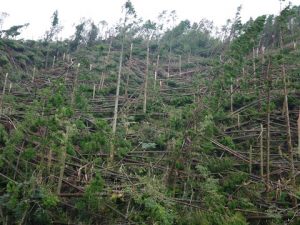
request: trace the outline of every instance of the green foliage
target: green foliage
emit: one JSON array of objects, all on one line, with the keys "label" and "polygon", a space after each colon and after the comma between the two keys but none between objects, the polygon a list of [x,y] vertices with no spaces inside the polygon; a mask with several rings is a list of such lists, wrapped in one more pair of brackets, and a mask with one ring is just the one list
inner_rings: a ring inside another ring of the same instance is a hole
[{"label": "green foliage", "polygon": [[225,177],[224,178],[222,182],[222,187],[225,192],[230,193],[236,191],[236,190],[238,187],[238,186],[243,184],[243,182],[247,181],[248,177],[248,174],[243,172],[234,172]]},{"label": "green foliage", "polygon": [[[210,21],[204,20],[193,24],[187,20],[176,25],[174,11],[167,20],[175,22],[170,29],[150,21],[143,22],[135,20],[135,11],[131,2],[127,1],[124,6],[124,19],[113,32],[109,32],[110,37],[106,40],[92,21],[82,20],[78,26],[72,40],[51,42],[59,23],[57,11],[53,14],[51,26],[43,41],[18,41],[7,39],[0,39],[0,64],[2,73],[10,72],[9,81],[13,83],[13,89],[3,97],[3,115],[0,127],[0,138],[1,194],[0,201],[1,215],[7,219],[6,224],[50,224],[55,223],[94,224],[116,224],[127,223],[164,225],[169,224],[218,224],[246,225],[246,215],[239,214],[236,209],[269,213],[274,219],[263,222],[273,224],[282,224],[286,222],[285,216],[293,217],[295,212],[290,203],[291,193],[300,196],[297,191],[289,186],[279,194],[272,190],[266,194],[264,182],[253,182],[249,180],[248,165],[235,164],[235,158],[210,141],[214,139],[231,149],[247,156],[244,152],[251,144],[256,151],[258,141],[258,125],[266,120],[267,103],[265,96],[267,88],[271,89],[272,126],[276,126],[276,137],[283,143],[286,139],[278,125],[284,122],[280,113],[283,104],[282,89],[281,65],[286,65],[288,79],[289,103],[291,125],[296,124],[298,106],[299,48],[290,44],[299,39],[299,7],[283,9],[280,16],[259,17],[242,25],[239,6],[235,19],[222,28],[224,36],[222,40],[212,35],[214,28]],[[151,54],[149,73],[155,69],[155,57],[160,54],[158,79],[164,80],[169,57],[171,58],[171,73],[178,73],[177,60],[182,57],[182,72],[202,69],[179,79],[172,76],[154,88],[153,77],[149,78],[147,114],[140,114],[142,108],[140,87],[143,87],[146,51],[145,44],[148,40]],[[117,72],[122,41],[124,45],[124,58],[120,94],[119,116],[116,134],[112,135],[110,122],[116,90]],[[41,69],[44,64],[46,54],[58,56],[54,68]],[[234,89],[233,102],[234,110],[239,110],[240,127],[230,109],[230,89],[232,84]],[[72,66],[66,69],[70,62],[60,60],[64,53],[81,65],[79,72]],[[180,95],[187,85],[195,96]],[[128,99],[124,98],[127,73],[129,77]],[[133,61],[129,62],[129,43],[133,43]],[[106,76],[104,86],[98,90],[102,72]],[[259,174],[258,168],[254,162],[252,169],[253,176]],[[77,85],[74,90],[70,85],[76,75]],[[59,194],[57,182],[62,178],[62,186]],[[33,64],[36,68],[35,79],[32,83]],[[256,199],[263,199],[265,203],[262,208]],[[92,99],[93,85],[96,85],[95,99]],[[277,50],[282,37],[284,47]],[[109,157],[112,150],[116,153],[114,159]],[[267,72],[273,81],[266,81]],[[266,46],[264,58],[260,52]],[[253,156],[256,163],[258,158],[255,151]],[[296,137],[292,131],[293,146]],[[107,57],[110,42],[111,54]],[[272,154],[277,151],[272,144]],[[246,136],[251,131],[251,139]]]},{"label": "green foliage", "polygon": [[235,145],[234,142],[230,136],[224,136],[222,140],[221,141],[222,144],[232,149],[235,149]]},{"label": "green foliage", "polygon": [[1,54],[0,59],[0,65],[1,67],[6,65],[9,64],[9,61],[6,56]]},{"label": "green foliage", "polygon": [[251,20],[247,23],[244,26],[244,30],[242,35],[235,39],[231,45],[231,56],[235,58],[241,62],[243,60],[241,57],[250,52],[256,45],[259,40],[261,32],[263,31],[264,26],[266,18],[266,16],[261,16],[256,19],[257,20],[251,21]]},{"label": "green foliage", "polygon": [[85,190],[85,196],[88,198],[93,198],[96,193],[96,195],[100,193],[101,193],[104,187],[104,181],[102,177],[101,178],[100,174],[96,174],[92,181],[91,182]]},{"label": "green foliage", "polygon": [[5,146],[8,140],[8,135],[3,125],[1,123],[0,125],[0,144],[1,146]]},{"label": "green foliage", "polygon": [[29,27],[29,23],[25,23],[27,24],[19,25],[15,25],[6,30],[2,30],[1,32],[4,33],[5,37],[8,38],[14,38],[20,35],[21,33],[21,31],[22,29],[27,27],[28,25]]},{"label": "green foliage", "polygon": [[162,187],[158,180],[151,181],[146,179],[147,183],[144,192],[133,196],[135,204],[140,207],[141,210],[139,214],[133,215],[132,220],[141,224],[147,224],[170,225],[175,223],[176,218],[176,214],[171,207],[173,205],[168,200],[160,197],[166,190]]},{"label": "green foliage", "polygon": [[207,160],[204,161],[204,166],[206,166],[210,172],[214,173],[223,172],[227,170],[228,170],[232,169],[233,165],[233,160],[229,158],[225,157],[221,158],[223,159],[218,158],[214,158]]}]

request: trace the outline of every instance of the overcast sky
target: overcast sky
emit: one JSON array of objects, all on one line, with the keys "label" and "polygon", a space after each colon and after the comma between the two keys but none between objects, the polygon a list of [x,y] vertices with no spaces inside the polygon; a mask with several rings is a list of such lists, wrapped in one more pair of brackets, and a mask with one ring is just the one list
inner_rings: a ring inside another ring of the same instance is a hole
[{"label": "overcast sky", "polygon": [[[110,24],[116,23],[119,19],[121,15],[121,8],[126,0],[0,0],[0,12],[7,12],[9,15],[4,22],[4,28],[19,24],[30,23],[30,26],[22,34],[27,38],[40,38],[50,26],[52,13],[57,9],[59,13],[59,19],[64,29],[59,36],[68,37],[74,33],[74,24],[77,24],[82,17],[93,20],[97,23],[102,20],[106,20]],[[152,19],[156,18],[158,14],[164,10],[174,10],[177,12],[178,20],[188,19],[193,22],[200,21],[203,17],[214,21],[215,25],[219,26],[224,24],[228,18],[233,18],[238,6],[242,5],[242,14],[243,21],[247,21],[251,17],[255,18],[260,15],[267,14],[278,14],[280,7],[279,0],[131,0],[134,6],[138,16],[147,19]],[[292,0],[292,5],[300,5],[300,0]],[[285,5],[289,2],[287,1],[282,4]]]}]

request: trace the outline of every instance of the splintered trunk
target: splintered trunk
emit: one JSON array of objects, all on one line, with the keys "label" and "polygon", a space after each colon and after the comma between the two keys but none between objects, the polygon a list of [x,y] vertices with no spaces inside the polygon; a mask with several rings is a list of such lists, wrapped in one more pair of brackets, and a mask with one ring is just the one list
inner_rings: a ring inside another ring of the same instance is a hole
[{"label": "splintered trunk", "polygon": [[147,46],[147,50],[146,65],[145,77],[144,86],[144,96],[143,109],[143,113],[146,113],[147,107],[147,96],[148,80],[149,64],[149,42],[148,40]]},{"label": "splintered trunk", "polygon": [[[129,81],[129,73],[127,73],[126,78],[125,94],[126,101],[128,99],[128,95]],[[130,69],[132,65],[132,55],[133,47],[133,43],[131,43],[130,50],[129,65]]]},{"label": "splintered trunk", "polygon": [[160,55],[158,53],[157,58],[155,70],[154,77],[154,91],[156,89],[157,75],[158,74],[159,62]]},{"label": "splintered trunk", "polygon": [[263,126],[261,123],[260,127],[261,125],[260,140],[260,173],[262,180],[264,176],[264,159],[263,144]]},{"label": "splintered trunk", "polygon": [[[296,188],[295,171],[294,161],[293,156],[293,149],[291,135],[290,120],[289,116],[288,97],[288,92],[286,78],[286,74],[285,67],[286,66],[282,65],[282,72],[284,88],[284,102],[286,126],[287,139],[287,143],[289,155],[290,167],[290,177],[292,184],[293,188]],[[293,202],[294,206],[297,204],[297,200],[294,196],[293,198]]]}]

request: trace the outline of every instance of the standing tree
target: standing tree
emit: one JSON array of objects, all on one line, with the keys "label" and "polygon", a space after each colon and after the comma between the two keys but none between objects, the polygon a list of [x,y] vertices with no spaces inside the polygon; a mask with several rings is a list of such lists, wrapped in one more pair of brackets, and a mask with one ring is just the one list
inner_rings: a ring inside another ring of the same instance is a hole
[{"label": "standing tree", "polygon": [[96,41],[99,34],[99,28],[93,23],[95,22],[91,22],[90,25],[90,29],[87,34],[87,45],[90,47],[95,44]]},{"label": "standing tree", "polygon": [[9,14],[5,12],[1,12],[0,15],[0,39],[2,35],[2,29],[4,22],[5,18],[9,16]]},{"label": "standing tree", "polygon": [[57,34],[61,31],[63,27],[59,25],[58,13],[57,9],[53,14],[51,18],[52,18],[52,20],[50,30],[46,31],[44,41],[46,46],[47,46],[45,62],[45,68],[47,68],[49,55],[49,48],[50,48],[49,44]]},{"label": "standing tree", "polygon": [[29,23],[25,23],[27,24],[19,25],[15,25],[6,30],[2,30],[1,33],[4,33],[4,37],[7,38],[14,38],[20,35],[21,33],[21,29],[26,28],[29,26]]},{"label": "standing tree", "polygon": [[144,80],[144,95],[143,108],[143,112],[146,113],[147,103],[147,94],[148,82],[149,64],[149,58],[150,50],[149,48],[150,42],[156,29],[156,24],[149,20],[147,21],[146,21],[142,28],[143,34],[147,42],[147,49],[146,64],[146,68]]},{"label": "standing tree", "polygon": [[[121,51],[119,61],[119,68],[118,73],[117,84],[115,100],[114,113],[112,125],[112,130],[114,136],[116,134],[116,130],[118,115],[118,114],[119,94],[120,90],[121,77],[123,61],[124,46],[126,33],[128,27],[127,23],[130,18],[130,16],[136,17],[136,14],[133,6],[130,0],[129,0],[125,3],[124,8],[125,12],[122,29],[121,30],[122,42],[121,47]],[[111,152],[110,157],[111,161],[113,160],[114,156],[114,149],[112,149]]]},{"label": "standing tree", "polygon": [[86,24],[86,21],[83,21],[75,27],[76,30],[74,35],[74,39],[71,41],[70,45],[70,49],[71,51],[75,51],[79,48],[78,47],[80,44],[84,39],[84,32]]}]

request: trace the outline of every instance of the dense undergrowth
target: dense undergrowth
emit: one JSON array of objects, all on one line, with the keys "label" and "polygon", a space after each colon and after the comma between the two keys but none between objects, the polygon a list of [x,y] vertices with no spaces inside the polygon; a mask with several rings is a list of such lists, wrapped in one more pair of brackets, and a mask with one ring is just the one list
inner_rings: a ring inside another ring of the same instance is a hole
[{"label": "dense undergrowth", "polygon": [[[299,61],[299,7],[290,6],[283,10],[279,16],[261,16],[242,25],[238,12],[235,19],[228,26],[223,39],[212,36],[209,23],[191,24],[186,20],[162,33],[156,33],[159,27],[148,21],[140,27],[134,22],[119,27],[116,34],[102,39],[92,34],[93,29],[84,32],[84,24],[78,25],[73,40],[54,41],[50,38],[44,41],[0,39],[0,69],[2,86],[0,128],[0,217],[2,224],[121,224],[198,225],[298,224],[299,179],[298,174],[298,138],[297,121],[300,102],[299,87],[300,72]],[[111,125],[113,120],[118,78],[119,63],[122,45],[124,49],[119,94],[117,128],[115,133]],[[127,1],[125,21],[129,22],[134,10]]]}]

